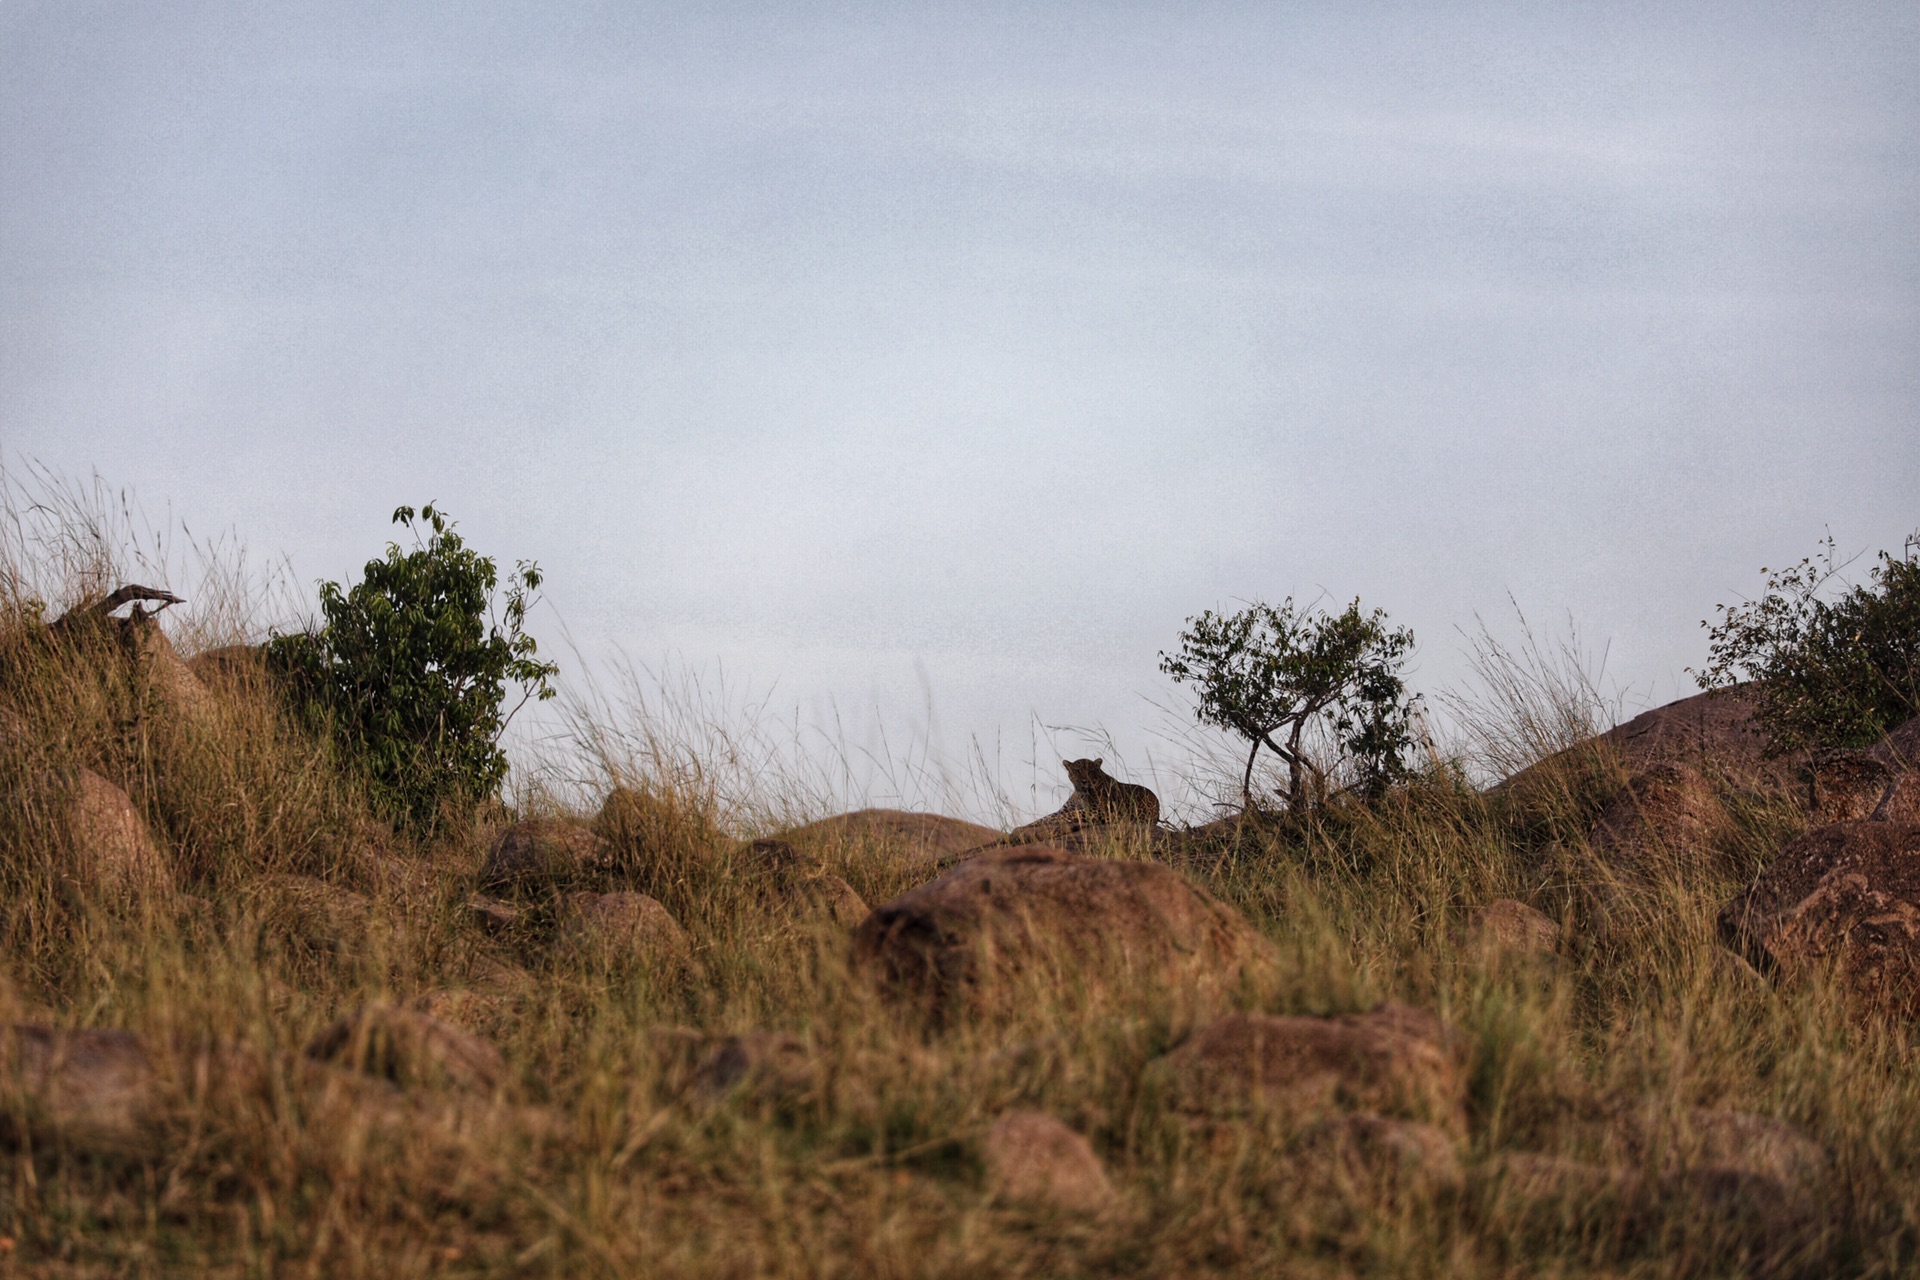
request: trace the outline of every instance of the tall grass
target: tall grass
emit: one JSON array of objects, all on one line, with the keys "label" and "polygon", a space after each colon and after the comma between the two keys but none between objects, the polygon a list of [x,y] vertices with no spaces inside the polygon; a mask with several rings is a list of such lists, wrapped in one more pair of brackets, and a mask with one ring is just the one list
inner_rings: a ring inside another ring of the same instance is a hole
[{"label": "tall grass", "polygon": [[[0,1011],[9,1021],[134,1029],[150,1044],[169,1101],[152,1142],[129,1154],[39,1133],[11,1098],[0,1190],[0,1269],[47,1275],[1142,1275],[1741,1275],[1753,1259],[1693,1202],[1515,1195],[1514,1155],[1574,1158],[1626,1177],[1695,1142],[1696,1108],[1733,1108],[1790,1121],[1832,1153],[1814,1232],[1774,1262],[1788,1275],[1910,1274],[1920,1242],[1920,1097],[1911,1027],[1850,1015],[1829,983],[1774,990],[1729,968],[1713,939],[1713,914],[1789,831],[1764,820],[1740,828],[1745,858],[1609,893],[1584,841],[1620,764],[1567,751],[1605,719],[1582,680],[1540,649],[1495,650],[1475,751],[1373,805],[1339,804],[1187,874],[1245,914],[1277,944],[1279,963],[1253,1000],[1273,1013],[1338,1013],[1395,997],[1438,1011],[1467,1037],[1471,1118],[1461,1189],[1302,1179],[1299,1134],[1272,1117],[1198,1129],[1156,1098],[1153,1065],[1181,1031],[1169,1009],[1145,993],[1093,1013],[1071,993],[1038,991],[1002,1015],[933,1031],[893,1011],[848,964],[845,933],[773,898],[744,843],[839,803],[847,762],[796,753],[792,735],[742,732],[737,699],[696,681],[662,703],[654,681],[574,700],[563,739],[521,766],[521,804],[590,820],[615,786],[631,797],[604,825],[621,855],[584,888],[635,888],[665,902],[692,939],[688,959],[655,961],[579,950],[547,931],[489,935],[465,908],[490,829],[480,822],[425,843],[384,828],[342,762],[284,718],[270,688],[240,680],[183,700],[139,643],[48,644],[45,618],[159,559],[125,550],[130,508],[69,489],[69,500],[5,512],[0,619]],[[300,1048],[336,1015],[372,1001],[423,1001],[499,1046],[512,1080],[494,1099],[316,1079]],[[1056,1218],[993,1199],[981,1174],[979,1139],[996,1114],[1037,1106],[1089,1135],[1120,1191],[1115,1211],[1098,1219]],[[181,893],[132,903],[85,883],[65,796],[81,767],[125,788],[170,859]],[[795,1035],[817,1065],[804,1089],[711,1096],[688,1087],[677,1044],[755,1029]],[[1501,896],[1522,897],[1564,921],[1571,938],[1553,966],[1526,965],[1461,945],[1462,913]],[[827,867],[877,902],[916,882],[901,851],[852,844],[820,851]],[[182,652],[255,631],[256,605],[238,585],[174,635]],[[1531,768],[1549,784],[1486,791],[1474,771]],[[330,903],[349,919],[312,926],[312,902]],[[234,567],[196,581],[256,582]]]}]

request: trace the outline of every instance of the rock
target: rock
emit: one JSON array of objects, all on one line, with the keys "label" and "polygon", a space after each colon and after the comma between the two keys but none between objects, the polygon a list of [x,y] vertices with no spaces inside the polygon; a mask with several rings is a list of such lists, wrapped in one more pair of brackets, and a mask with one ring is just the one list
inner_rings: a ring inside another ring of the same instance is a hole
[{"label": "rock", "polygon": [[731,1035],[712,1035],[690,1028],[665,1028],[653,1032],[655,1052],[661,1056],[669,1087],[680,1094],[707,1101],[738,1095],[762,1106],[793,1106],[816,1094],[821,1081],[820,1063],[806,1042],[788,1033],[752,1031]]},{"label": "rock", "polygon": [[664,906],[647,895],[629,891],[603,894],[577,893],[568,895],[564,932],[573,944],[602,952],[610,957],[647,959],[658,962],[682,962],[691,954],[691,942]]},{"label": "rock", "polygon": [[357,951],[369,935],[373,910],[368,898],[356,892],[312,877],[299,875],[275,875],[262,878],[256,891],[260,912],[260,935],[264,946],[290,945],[300,950],[341,954]]},{"label": "rock", "polygon": [[1558,923],[1530,906],[1513,899],[1500,899],[1469,911],[1464,924],[1464,937],[1468,946],[1485,954],[1496,954],[1530,958],[1550,958],[1558,951],[1562,930]]},{"label": "rock", "polygon": [[818,859],[782,839],[755,840],[741,854],[744,863],[764,887],[766,895],[803,917],[824,920],[847,930],[858,926],[870,912],[867,903],[843,878],[825,871]]},{"label": "rock", "polygon": [[1796,788],[1798,772],[1805,762],[1804,754],[1773,758],[1766,757],[1767,737],[1753,717],[1757,704],[1745,686],[1702,693],[1650,710],[1598,736],[1596,742],[1617,749],[1630,772],[1641,773],[1663,765],[1682,765],[1719,783],[1754,789],[1789,790]]},{"label": "rock", "polygon": [[1329,1017],[1278,1016],[1261,1013],[1235,1013],[1203,1027],[1154,1065],[1175,1109],[1191,1113],[1238,1112],[1251,1105],[1307,1116],[1341,1110],[1360,1111],[1430,1120],[1457,1132],[1464,1132],[1466,1088],[1458,1035],[1430,1013],[1390,1001],[1366,1013]]},{"label": "rock", "polygon": [[889,994],[912,1001],[937,1018],[961,1008],[999,1005],[1019,987],[1042,981],[1059,991],[1112,992],[1135,980],[1215,1004],[1272,957],[1272,946],[1245,919],[1162,864],[1082,858],[1043,845],[985,853],[875,909],[854,933],[854,965],[877,978]]},{"label": "rock", "polygon": [[1604,863],[1612,869],[1648,879],[1659,878],[1664,873],[1690,877],[1715,860],[1715,845],[1727,833],[1730,821],[1711,783],[1698,769],[1686,764],[1670,763],[1653,766],[1637,775],[1604,807],[1592,830],[1589,843]]},{"label": "rock", "polygon": [[1816,828],[1790,843],[1747,889],[1721,911],[1718,922],[1721,940],[1761,969],[1790,975],[1837,960],[1855,993],[1869,1002],[1913,1016],[1920,1015],[1920,824],[1853,820]]},{"label": "rock", "polygon": [[797,893],[808,914],[848,930],[856,928],[871,914],[867,903],[845,880],[835,875],[823,874],[801,882],[797,887]]},{"label": "rock", "polygon": [[115,897],[143,897],[170,891],[174,882],[169,862],[126,792],[99,774],[82,767],[69,793],[68,815],[77,879],[86,887],[100,889]]},{"label": "rock", "polygon": [[1899,772],[1892,765],[1864,751],[1838,751],[1818,754],[1812,767],[1808,820],[1815,825],[1863,819],[1873,814]]},{"label": "rock", "polygon": [[200,652],[186,662],[189,671],[206,687],[247,687],[265,682],[268,677],[267,646],[240,643],[220,646]]},{"label": "rock", "polygon": [[1355,1183],[1427,1193],[1459,1190],[1466,1183],[1457,1138],[1439,1125],[1360,1112],[1323,1121],[1308,1132],[1296,1158],[1322,1181],[1343,1184]]},{"label": "rock", "polygon": [[479,889],[486,893],[517,893],[570,882],[604,859],[606,845],[588,824],[565,818],[531,818],[513,823],[493,841],[480,875]]},{"label": "rock", "polygon": [[1890,784],[1871,815],[1873,821],[1888,822],[1920,823],[1920,770],[1912,770],[1897,775]]},{"label": "rock", "polygon": [[505,1061],[493,1045],[427,1014],[389,1004],[375,1002],[352,1011],[318,1033],[304,1049],[308,1059],[344,1066],[408,1089],[446,1086],[479,1093],[495,1093],[509,1080]]},{"label": "rock", "polygon": [[1031,1110],[1017,1110],[1001,1115],[988,1130],[980,1147],[989,1189],[995,1199],[1021,1206],[1065,1214],[1094,1215],[1109,1207],[1115,1194],[1103,1166],[1087,1139],[1047,1113]]},{"label": "rock", "polygon": [[1815,1190],[1825,1182],[1831,1169],[1831,1158],[1826,1149],[1792,1125],[1766,1116],[1731,1110],[1696,1108],[1686,1114],[1680,1136],[1669,1157],[1682,1165],[1733,1168],[1804,1191]]},{"label": "rock", "polygon": [[848,857],[880,855],[909,866],[926,869],[937,868],[960,854],[1000,838],[1004,832],[954,818],[889,809],[866,809],[817,821],[785,832],[782,838],[801,851],[818,856],[821,851],[834,850]]},{"label": "rock", "polygon": [[1920,770],[1920,716],[1915,716],[1895,728],[1870,750],[1871,755],[1899,771]]},{"label": "rock", "polygon": [[122,1030],[63,1030],[28,1024],[0,1031],[0,1081],[23,1105],[0,1107],[0,1133],[16,1144],[25,1139],[63,1143],[85,1150],[132,1153],[152,1146],[158,1101],[156,1070],[144,1040],[133,1032]]}]

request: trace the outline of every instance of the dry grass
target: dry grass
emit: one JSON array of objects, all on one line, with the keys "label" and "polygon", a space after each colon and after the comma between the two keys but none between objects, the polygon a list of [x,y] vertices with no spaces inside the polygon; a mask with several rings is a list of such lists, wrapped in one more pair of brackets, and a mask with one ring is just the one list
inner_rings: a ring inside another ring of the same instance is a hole
[{"label": "dry grass", "polygon": [[[1145,1080],[1176,1034],[1168,1009],[1148,996],[1094,1009],[1064,993],[936,1034],[897,1016],[847,966],[844,934],[770,907],[737,842],[807,816],[808,784],[769,776],[756,799],[700,730],[588,703],[582,721],[598,769],[545,792],[551,808],[622,783],[649,796],[644,836],[628,833],[620,882],[665,902],[694,941],[694,963],[654,965],[489,937],[462,911],[489,834],[480,823],[424,847],[383,827],[327,748],[290,728],[269,689],[239,682],[193,708],[116,638],[52,647],[29,599],[68,601],[120,571],[112,538],[70,534],[65,562],[15,535],[0,600],[0,1021],[135,1029],[155,1047],[170,1099],[153,1144],[133,1153],[37,1139],[16,1123],[0,1175],[0,1275],[624,1276],[949,1275],[1736,1275],[1748,1266],[1737,1248],[1680,1202],[1623,1209],[1605,1196],[1516,1200],[1500,1170],[1513,1152],[1573,1156],[1624,1169],[1648,1159],[1621,1135],[1649,1131],[1684,1147],[1692,1107],[1735,1108],[1791,1121],[1833,1153],[1821,1227],[1781,1268],[1806,1275],[1910,1275],[1920,1246],[1920,1098],[1913,1029],[1847,1017],[1830,989],[1772,990],[1730,977],[1712,937],[1712,915],[1793,829],[1789,813],[1754,800],[1712,875],[1615,883],[1587,853],[1584,834],[1620,770],[1598,755],[1562,755],[1524,792],[1483,793],[1448,768],[1380,803],[1263,834],[1236,857],[1189,873],[1273,938],[1283,960],[1259,1002],[1273,1012],[1331,1014],[1394,997],[1435,1010],[1466,1032],[1472,1070],[1465,1188],[1428,1194],[1361,1183],[1304,1187],[1284,1124],[1200,1134],[1165,1110]],[[306,1084],[300,1046],[347,1008],[460,991],[459,1017],[504,1052],[512,1084],[490,1101],[428,1090],[409,1099]],[[977,1144],[992,1118],[1013,1106],[1045,1109],[1090,1137],[1120,1192],[1117,1211],[1101,1219],[1056,1218],[998,1203],[986,1193]],[[128,904],[78,878],[62,787],[83,766],[124,787],[165,849],[187,897]],[[824,1065],[800,1097],[690,1095],[659,1047],[666,1027],[793,1032]],[[1568,926],[1568,955],[1548,972],[1463,949],[1456,929],[1464,909],[1505,895],[1538,904]],[[345,942],[288,925],[287,876],[305,876],[366,898],[362,930]],[[826,853],[830,867],[876,903],[914,882],[900,859],[865,845]],[[1535,707],[1521,743],[1526,760],[1565,744],[1567,708]],[[198,619],[195,644],[245,628]]]}]

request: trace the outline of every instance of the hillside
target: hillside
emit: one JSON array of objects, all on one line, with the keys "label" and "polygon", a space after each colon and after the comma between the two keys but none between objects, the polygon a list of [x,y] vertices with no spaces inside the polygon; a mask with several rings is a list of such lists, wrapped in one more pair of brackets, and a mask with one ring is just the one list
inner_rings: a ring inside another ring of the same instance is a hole
[{"label": "hillside", "polygon": [[819,815],[796,831],[733,830],[695,779],[609,758],[592,807],[486,805],[426,834],[385,821],[359,776],[294,715],[255,650],[179,653],[153,619],[89,616],[65,625],[18,607],[0,620],[0,873],[8,906],[0,946],[0,1275],[653,1276],[901,1275],[1885,1276],[1920,1266],[1920,1090],[1913,1073],[1920,837],[1913,725],[1872,750],[1805,769],[1758,755],[1738,695],[1708,695],[1560,751],[1489,791],[1438,767],[1368,803],[1193,831],[1095,827],[1070,842],[977,849],[998,833],[930,814]]}]

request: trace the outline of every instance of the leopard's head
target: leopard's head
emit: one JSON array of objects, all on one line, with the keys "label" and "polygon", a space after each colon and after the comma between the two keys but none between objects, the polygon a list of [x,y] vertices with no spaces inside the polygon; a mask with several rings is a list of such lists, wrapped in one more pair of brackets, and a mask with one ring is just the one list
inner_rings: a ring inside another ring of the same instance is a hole
[{"label": "leopard's head", "polygon": [[1099,782],[1106,779],[1102,769],[1103,757],[1094,759],[1062,760],[1063,767],[1076,790],[1087,791],[1097,788]]}]

